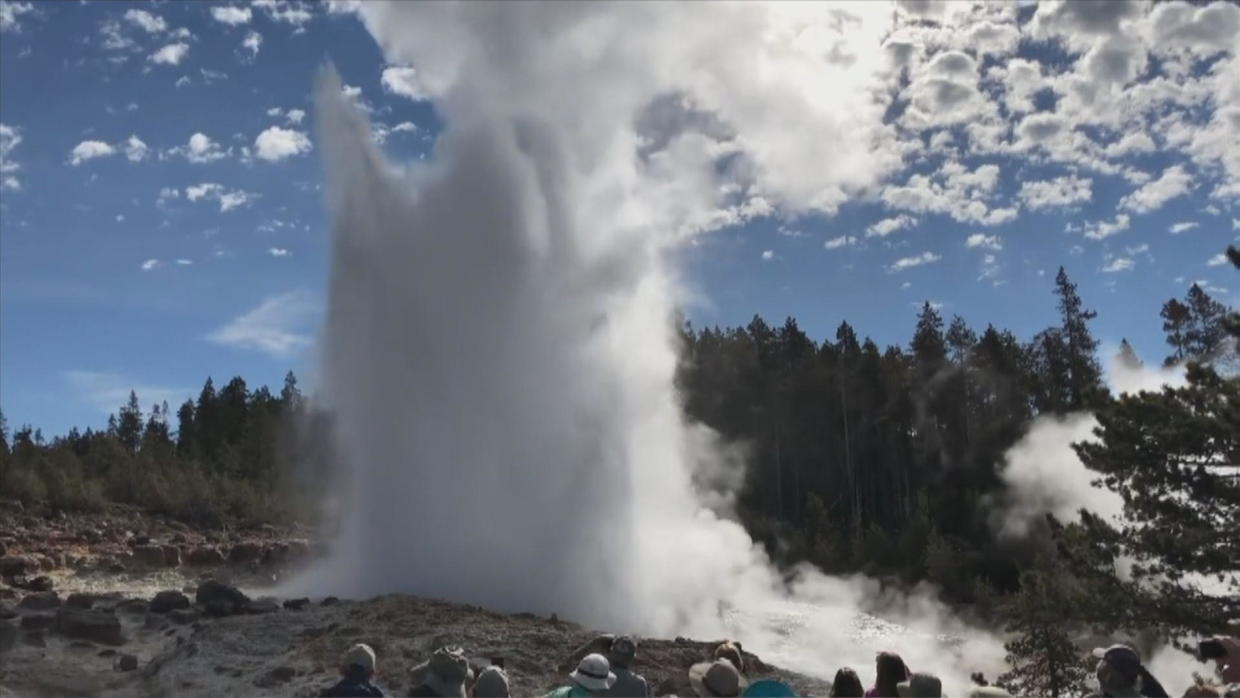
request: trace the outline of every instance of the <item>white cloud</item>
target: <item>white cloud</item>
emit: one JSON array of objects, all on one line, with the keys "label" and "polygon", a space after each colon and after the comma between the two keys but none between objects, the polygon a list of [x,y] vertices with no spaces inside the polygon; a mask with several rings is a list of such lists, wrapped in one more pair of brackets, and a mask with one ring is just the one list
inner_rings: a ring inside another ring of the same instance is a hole
[{"label": "white cloud", "polygon": [[1023,182],[1018,196],[1030,210],[1035,210],[1056,207],[1065,207],[1074,204],[1089,201],[1092,197],[1092,180],[1075,176],[1062,176],[1046,181],[1029,181]]},{"label": "white cloud", "polygon": [[191,84],[191,79],[187,76],[181,76],[175,83],[175,87],[178,88]]},{"label": "white cloud", "polygon": [[124,18],[132,24],[142,29],[148,33],[159,33],[167,30],[167,25],[164,19],[147,11],[138,9],[129,9],[124,13]]},{"label": "white cloud", "polygon": [[381,84],[386,91],[415,100],[424,100],[429,99],[429,95],[419,79],[416,69],[409,67],[398,67],[394,66],[385,68],[381,75]]},{"label": "white cloud", "polygon": [[214,200],[218,202],[220,207],[220,212],[227,212],[251,202],[259,198],[258,194],[241,190],[228,190],[222,185],[212,182],[206,182],[186,187],[185,191],[186,199],[192,203],[201,200]]},{"label": "white cloud", "polygon": [[152,258],[144,261],[140,266],[141,270],[145,271],[149,271],[159,267],[162,263],[157,259]]},{"label": "white cloud", "polygon": [[24,140],[20,134],[19,129],[0,123],[0,189],[4,189],[16,191],[21,189],[21,183],[14,173],[21,169],[20,164],[10,158],[11,152]]},{"label": "white cloud", "polygon": [[980,233],[974,233],[967,237],[965,244],[966,248],[978,248],[998,251],[1003,249],[1001,238],[996,235],[987,235]]},{"label": "white cloud", "polygon": [[1227,264],[1228,260],[1225,254],[1219,253],[1212,257],[1207,261],[1207,265],[1212,267],[1215,266],[1221,266]]},{"label": "white cloud", "polygon": [[392,127],[392,132],[400,133],[401,132],[408,132],[410,133],[417,132],[418,128],[413,122],[407,121],[399,123]]},{"label": "white cloud", "polygon": [[279,358],[286,358],[310,346],[311,338],[305,331],[305,326],[319,311],[319,305],[311,295],[304,291],[294,291],[266,298],[255,308],[241,315],[209,335],[207,340],[223,345],[246,349],[255,349]]},{"label": "white cloud", "polygon": [[274,257],[285,257],[291,255],[291,253],[288,249],[284,248],[273,247],[268,249],[269,254]]},{"label": "white cloud", "polygon": [[1117,257],[1112,259],[1105,265],[1100,270],[1105,273],[1113,273],[1122,271],[1131,270],[1135,264],[1131,258],[1127,257]]},{"label": "white cloud", "polygon": [[285,0],[253,0],[252,5],[265,10],[270,18],[275,21],[286,23],[299,27],[313,18],[313,14],[308,10],[306,5],[301,3],[289,2]]},{"label": "white cloud", "polygon": [[926,264],[934,263],[941,260],[941,255],[928,251],[926,251],[919,255],[901,258],[897,260],[886,268],[890,273],[894,273]]},{"label": "white cloud", "polygon": [[775,257],[773,250],[764,250],[761,254],[761,259],[764,261],[772,261]]},{"label": "white cloud", "polygon": [[836,249],[847,246],[855,245],[857,241],[857,238],[853,236],[841,235],[841,236],[827,240],[824,244],[824,248],[829,250]]},{"label": "white cloud", "polygon": [[303,154],[310,151],[312,147],[310,140],[304,132],[273,126],[260,133],[254,143],[257,157],[270,162],[277,162],[286,158]]},{"label": "white cloud", "polygon": [[1170,227],[1169,230],[1171,234],[1179,234],[1197,228],[1200,224],[1197,222],[1177,222]]},{"label": "white cloud", "polygon": [[881,197],[887,207],[921,213],[937,213],[949,215],[956,221],[988,225],[998,225],[1015,219],[1017,215],[1016,207],[990,208],[985,201],[994,197],[1000,174],[999,166],[993,163],[981,165],[972,170],[956,161],[947,161],[932,175],[914,174],[902,185],[892,185],[883,189]]},{"label": "white cloud", "polygon": [[867,227],[865,237],[885,237],[901,229],[912,227],[917,225],[919,219],[904,214],[893,217],[882,219],[874,223]]},{"label": "white cloud", "polygon": [[196,132],[189,139],[186,145],[173,148],[164,153],[164,157],[171,156],[183,157],[192,164],[204,164],[216,161],[227,157],[231,152],[223,150],[219,143],[214,141],[204,133]]},{"label": "white cloud", "polygon": [[116,149],[109,144],[101,141],[93,140],[88,140],[81,142],[75,146],[71,152],[71,165],[77,166],[86,161],[97,158],[110,156],[116,153]]},{"label": "white cloud", "polygon": [[263,39],[262,35],[256,31],[250,31],[246,36],[242,43],[242,48],[249,51],[251,59],[255,58],[260,51]]},{"label": "white cloud", "polygon": [[[1118,214],[1113,221],[1109,221],[1103,220],[1085,223],[1083,229],[1084,234],[1086,238],[1094,240],[1100,240],[1109,237],[1129,228],[1130,222],[1130,217],[1126,214]],[[1070,227],[1069,230],[1075,230]]]},{"label": "white cloud", "polygon": [[205,85],[210,85],[215,82],[228,79],[228,74],[221,72],[203,68],[199,70]]},{"label": "white cloud", "polygon": [[[306,114],[304,110],[298,109],[290,109],[286,114],[286,119],[290,124],[297,125],[302,122]],[[400,130],[399,125],[393,130]]]},{"label": "white cloud", "polygon": [[130,391],[134,391],[142,405],[166,402],[174,404],[192,395],[191,391],[187,389],[140,383],[118,373],[80,370],[65,371],[61,377],[69,386],[69,392],[74,399],[82,401],[105,414],[116,411],[127,402]]},{"label": "white cloud", "polygon": [[1204,54],[1220,51],[1236,52],[1236,38],[1240,33],[1240,7],[1228,2],[1213,2],[1207,5],[1198,7],[1182,2],[1167,2],[1156,5],[1151,12],[1149,18],[1153,44],[1159,50],[1187,49]]},{"label": "white cloud", "polygon": [[192,260],[183,258],[179,258],[175,260],[175,264],[179,266],[188,266],[193,265],[194,262]]},{"label": "white cloud", "polygon": [[24,14],[30,13],[34,12],[34,6],[29,2],[13,2],[5,0],[0,0],[0,31],[19,31],[20,27],[19,18]]},{"label": "white cloud", "polygon": [[159,200],[175,199],[180,197],[180,191],[176,188],[162,187],[158,195]]},{"label": "white cloud", "polygon": [[1192,178],[1180,164],[1165,169],[1159,178],[1149,182],[1122,198],[1119,204],[1119,208],[1137,213],[1146,213],[1156,210],[1172,199],[1187,193],[1191,186]]},{"label": "white cloud", "polygon": [[126,158],[132,162],[139,162],[146,158],[148,151],[147,145],[135,135],[131,135],[126,141],[124,147]]},{"label": "white cloud", "polygon": [[149,56],[148,60],[154,64],[179,65],[182,60],[187,54],[189,50],[189,45],[179,41],[178,43],[165,45],[157,51]]},{"label": "white cloud", "polygon": [[227,5],[225,6],[213,6],[211,9],[211,14],[214,20],[233,26],[249,23],[252,18],[252,13],[249,7],[240,7]]}]

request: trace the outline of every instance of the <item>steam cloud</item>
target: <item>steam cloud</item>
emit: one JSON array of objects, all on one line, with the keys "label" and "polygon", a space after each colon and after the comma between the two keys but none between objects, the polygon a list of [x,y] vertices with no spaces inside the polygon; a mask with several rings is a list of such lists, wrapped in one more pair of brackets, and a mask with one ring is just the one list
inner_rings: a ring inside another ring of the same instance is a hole
[{"label": "steam cloud", "polygon": [[[705,429],[686,424],[672,386],[676,362],[672,310],[686,297],[665,254],[694,234],[757,215],[832,211],[852,193],[872,185],[900,161],[880,116],[891,97],[870,78],[890,69],[877,46],[890,20],[884,7],[852,3],[846,12],[803,5],[364,3],[360,15],[393,65],[412,65],[444,121],[431,161],[398,171],[373,148],[365,118],[340,97],[340,81],[329,71],[317,87],[317,111],[334,229],[332,276],[323,342],[323,391],[332,401],[352,489],[334,558],[301,580],[325,592],[362,596],[395,591],[454,598],[502,609],[561,614],[592,626],[661,635],[736,636],[785,665],[822,674],[849,663],[868,675],[875,650],[896,646],[915,667],[939,672],[949,690],[962,691],[971,670],[997,671],[1003,655],[997,640],[962,625],[927,593],[886,597],[873,579],[830,578],[804,568],[788,586],[740,525],[725,516],[727,497],[700,493],[694,483],[728,481],[734,459]],[[905,625],[899,629],[862,612],[879,605]]]}]

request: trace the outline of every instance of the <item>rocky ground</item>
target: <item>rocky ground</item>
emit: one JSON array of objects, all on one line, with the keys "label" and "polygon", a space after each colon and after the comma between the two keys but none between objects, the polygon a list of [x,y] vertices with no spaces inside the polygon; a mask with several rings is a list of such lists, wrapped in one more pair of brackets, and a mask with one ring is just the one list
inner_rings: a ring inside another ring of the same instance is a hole
[{"label": "rocky ground", "polygon": [[[539,695],[561,683],[576,650],[598,634],[568,622],[525,614],[503,614],[465,605],[398,595],[359,601],[328,599],[279,599],[262,593],[319,552],[308,530],[267,528],[245,531],[200,531],[121,508],[94,516],[26,511],[14,505],[0,505],[0,696],[121,695],[315,695],[333,681],[339,657],[350,644],[366,641],[379,654],[379,684],[392,696],[411,690],[410,670],[438,646],[461,645],[479,669],[502,656],[513,683],[513,695]],[[643,639],[636,669],[646,676],[655,695],[690,695],[686,671],[692,664],[708,658],[715,643],[681,639]],[[750,675],[787,680],[804,695],[826,695],[827,684],[767,665],[749,655]]]}]

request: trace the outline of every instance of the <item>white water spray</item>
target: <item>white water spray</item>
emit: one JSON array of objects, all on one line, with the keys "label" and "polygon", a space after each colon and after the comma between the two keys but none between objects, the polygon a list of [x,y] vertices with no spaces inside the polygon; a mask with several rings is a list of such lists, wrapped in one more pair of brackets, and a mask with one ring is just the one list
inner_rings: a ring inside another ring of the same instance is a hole
[{"label": "white water spray", "polygon": [[[323,392],[331,401],[353,494],[332,559],[306,578],[320,590],[359,596],[396,591],[451,598],[511,611],[555,612],[595,627],[655,634],[738,635],[756,650],[779,646],[792,667],[827,675],[846,663],[869,675],[875,650],[890,643],[890,635],[862,638],[848,627],[878,592],[869,579],[833,579],[805,570],[791,591],[741,526],[714,512],[718,504],[694,491],[693,474],[725,460],[708,431],[685,424],[672,384],[677,360],[672,313],[682,295],[664,256],[688,235],[773,210],[832,211],[851,189],[870,185],[898,159],[878,151],[885,94],[870,87],[882,22],[823,7],[625,3],[615,5],[367,4],[361,16],[393,62],[414,64],[446,122],[429,163],[396,175],[372,147],[365,118],[339,97],[339,80],[329,73],[318,86],[319,135],[326,164],[334,242],[329,308],[323,340]],[[994,670],[1002,651],[987,637],[945,648],[936,637],[967,631],[926,594],[897,599],[903,620],[924,634],[904,651],[914,666],[937,672],[958,688],[971,669]],[[830,81],[831,93],[804,93],[808,79]],[[822,58],[822,41],[833,42],[837,63]],[[774,103],[797,108],[776,114]]]}]

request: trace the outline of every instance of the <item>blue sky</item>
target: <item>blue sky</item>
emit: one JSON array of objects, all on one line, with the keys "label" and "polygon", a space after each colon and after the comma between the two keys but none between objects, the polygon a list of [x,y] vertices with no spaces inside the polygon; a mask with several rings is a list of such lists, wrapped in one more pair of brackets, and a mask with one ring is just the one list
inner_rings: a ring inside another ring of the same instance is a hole
[{"label": "blue sky", "polygon": [[[350,94],[371,116],[376,140],[393,162],[430,158],[439,124],[433,102],[403,66],[392,65],[348,4],[254,3],[28,3],[0,2],[0,124],[4,124],[0,200],[0,405],[11,425],[30,423],[57,434],[73,425],[98,427],[134,387],[146,408],[155,399],[175,405],[197,392],[206,376],[277,386],[289,368],[313,383],[314,339],[328,278],[328,235],[310,92],[317,69],[334,62]],[[919,304],[928,299],[980,329],[990,322],[1026,338],[1054,321],[1053,276],[1063,264],[1098,317],[1094,332],[1107,343],[1126,337],[1148,361],[1165,355],[1158,308],[1197,280],[1226,304],[1237,305],[1236,274],[1216,257],[1240,233],[1240,99],[1226,83],[1235,75],[1240,9],[1135,7],[1116,1],[1101,19],[1058,8],[1007,7],[997,16],[931,17],[907,11],[902,27],[885,35],[882,55],[895,57],[894,99],[885,119],[899,127],[899,164],[828,211],[744,216],[737,223],[697,235],[675,255],[682,279],[694,292],[687,314],[698,326],[745,324],[755,312],[776,324],[790,314],[816,339],[832,336],[843,318],[881,344],[907,342]],[[1105,102],[1089,91],[1110,81],[1115,88]],[[1120,28],[1145,40],[1123,45]]]}]

